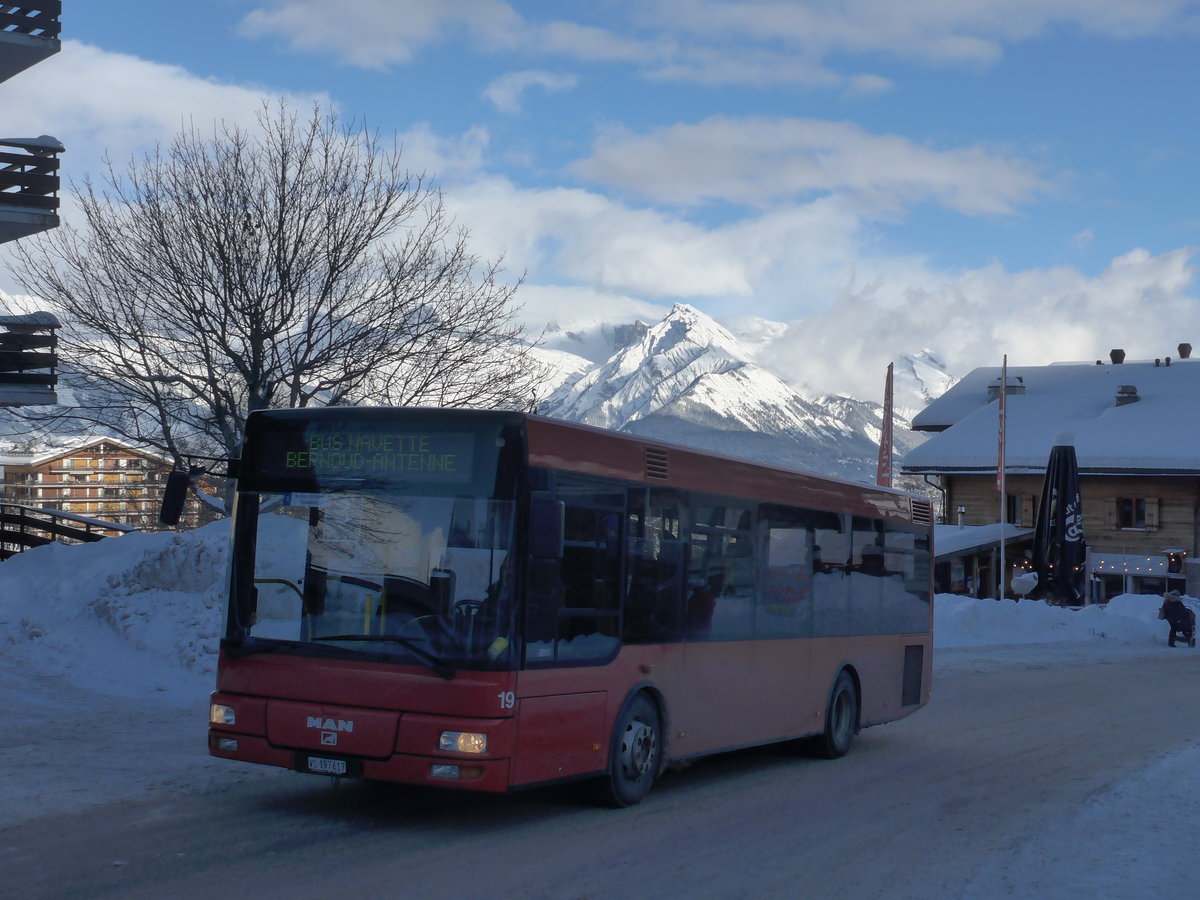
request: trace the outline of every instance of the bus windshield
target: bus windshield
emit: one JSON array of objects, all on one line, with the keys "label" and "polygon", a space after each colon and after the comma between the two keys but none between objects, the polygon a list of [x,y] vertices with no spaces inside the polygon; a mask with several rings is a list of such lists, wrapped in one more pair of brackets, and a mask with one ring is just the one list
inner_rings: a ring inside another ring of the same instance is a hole
[{"label": "bus windshield", "polygon": [[329,408],[253,412],[248,419],[240,473],[229,635],[246,650],[265,649],[262,640],[291,642],[306,652],[391,660],[426,666],[449,678],[458,669],[509,669],[518,660],[514,545],[515,473],[521,458],[519,420],[504,414],[375,409]]},{"label": "bus windshield", "polygon": [[257,607],[246,637],[324,645],[340,653],[382,655],[428,667],[449,678],[457,668],[511,668],[515,659],[515,598],[512,581],[513,501],[467,496],[424,496],[393,491],[257,494],[259,510],[275,510],[258,516],[253,583]]}]

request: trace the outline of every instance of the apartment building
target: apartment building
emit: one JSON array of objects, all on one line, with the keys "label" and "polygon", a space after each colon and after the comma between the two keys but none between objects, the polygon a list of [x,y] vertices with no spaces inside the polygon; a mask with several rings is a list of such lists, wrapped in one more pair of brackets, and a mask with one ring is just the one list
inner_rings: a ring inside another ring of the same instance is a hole
[{"label": "apartment building", "polygon": [[[29,454],[8,454],[0,458],[3,469],[3,502],[63,512],[143,530],[157,530],[159,507],[166,478],[172,467],[170,460],[109,437],[88,439],[68,448]],[[214,518],[195,498],[190,498],[179,528],[195,527]]]}]

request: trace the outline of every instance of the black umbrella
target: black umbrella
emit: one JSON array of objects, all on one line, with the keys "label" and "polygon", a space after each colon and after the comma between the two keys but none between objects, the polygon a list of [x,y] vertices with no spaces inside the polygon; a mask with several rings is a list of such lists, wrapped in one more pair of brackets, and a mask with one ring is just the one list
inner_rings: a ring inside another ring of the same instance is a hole
[{"label": "black umbrella", "polygon": [[1084,602],[1084,569],[1086,550],[1083,527],[1077,459],[1074,447],[1068,436],[1060,436],[1049,456],[1035,527],[1033,565],[1038,574],[1039,592],[1045,599],[1065,605],[1075,605]]}]

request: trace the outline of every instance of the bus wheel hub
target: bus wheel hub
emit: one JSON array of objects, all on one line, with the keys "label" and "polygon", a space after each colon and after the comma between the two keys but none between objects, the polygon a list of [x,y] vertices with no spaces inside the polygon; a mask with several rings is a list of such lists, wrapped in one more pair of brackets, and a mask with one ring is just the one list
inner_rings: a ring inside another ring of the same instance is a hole
[{"label": "bus wheel hub", "polygon": [[636,779],[651,772],[656,754],[656,740],[654,729],[645,723],[636,720],[629,723],[623,736],[621,747],[621,757],[622,767],[628,777]]}]

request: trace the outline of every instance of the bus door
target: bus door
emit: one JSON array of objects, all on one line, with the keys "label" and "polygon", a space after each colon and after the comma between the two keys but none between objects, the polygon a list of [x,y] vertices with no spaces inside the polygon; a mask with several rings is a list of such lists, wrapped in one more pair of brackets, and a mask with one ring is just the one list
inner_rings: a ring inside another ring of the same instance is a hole
[{"label": "bus door", "polygon": [[[539,782],[603,769],[608,764],[606,754],[610,729],[606,712],[609,701],[605,678],[597,670],[612,660],[619,649],[622,523],[625,513],[625,493],[621,487],[584,476],[551,472],[549,489],[535,491],[531,502],[530,555],[527,565],[525,665],[519,676],[520,721],[517,751],[514,756],[513,783]],[[548,539],[556,531],[560,538]]]}]

